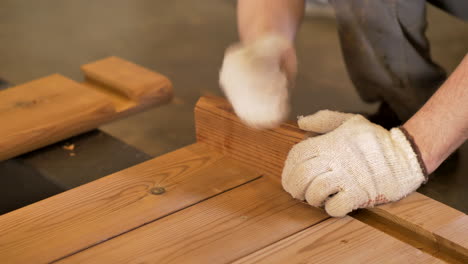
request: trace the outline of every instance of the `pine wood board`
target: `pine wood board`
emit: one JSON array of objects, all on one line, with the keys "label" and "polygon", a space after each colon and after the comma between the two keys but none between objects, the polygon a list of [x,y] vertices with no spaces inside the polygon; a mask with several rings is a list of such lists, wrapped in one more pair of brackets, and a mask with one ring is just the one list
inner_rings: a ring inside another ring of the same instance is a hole
[{"label": "pine wood board", "polygon": [[[36,263],[59,262],[79,263],[128,262],[178,262],[218,262],[266,260],[309,261],[313,255],[315,260],[328,262],[345,261],[378,261],[383,259],[397,262],[440,262],[434,256],[450,261],[466,263],[466,215],[416,192],[399,202],[357,212],[350,217],[329,220],[323,211],[292,199],[281,187],[278,181],[284,160],[290,148],[308,135],[292,123],[285,124],[277,129],[260,131],[248,128],[239,121],[226,101],[220,98],[204,97],[198,103],[195,110],[198,143],[13,212],[0,217],[0,261],[8,263]],[[152,187],[163,186],[168,191],[161,195],[150,194]],[[407,241],[408,235],[418,243]],[[404,232],[407,236],[395,235]]]},{"label": "pine wood board", "polygon": [[116,57],[110,57],[81,67],[87,80],[81,84],[63,76],[56,74],[0,91],[0,122],[2,126],[0,133],[0,161],[7,159],[93,129],[104,123],[156,105],[168,102],[172,95],[172,85],[166,77],[124,60]]},{"label": "pine wood board", "polygon": [[414,239],[418,239],[422,241],[427,245],[433,245],[437,253],[453,257],[463,263],[468,263],[468,216],[457,210],[432,199],[420,193],[413,193],[404,199],[398,202],[382,205],[375,208],[367,209],[371,213],[365,217],[380,219],[393,223],[402,232],[410,232]]},{"label": "pine wood board", "polygon": [[71,80],[57,74],[11,88],[0,92],[0,122],[3,126],[0,130],[0,160],[9,158],[52,143],[69,135],[77,134],[81,131],[90,129],[95,125],[103,122],[114,113],[112,103],[99,93],[88,89]]},{"label": "pine wood board", "polygon": [[[310,207],[291,198],[287,193],[283,192],[281,186],[267,178],[261,178],[212,198],[208,200],[137,229],[57,262],[60,263],[228,263],[262,248],[324,220],[329,218],[323,211]],[[224,177],[222,170],[219,177]]]},{"label": "pine wood board", "polygon": [[[259,173],[240,164],[201,143],[197,143],[95,181],[7,214],[0,216],[0,263],[48,263],[107,240],[153,221],[259,177]],[[164,187],[167,192],[161,195],[151,195],[151,188],[159,186]]]},{"label": "pine wood board", "polygon": [[[285,123],[278,128],[267,130],[257,130],[247,127],[238,119],[227,100],[219,97],[208,96],[200,98],[195,108],[197,139],[226,154],[266,173],[279,180],[281,176],[282,167],[289,151],[293,145],[307,137],[317,135],[300,130],[294,122]],[[394,224],[392,228],[397,228],[396,232],[410,232],[411,236],[427,247],[432,247],[431,252],[440,252],[453,256],[458,260],[468,262],[468,249],[467,240],[468,234],[465,223],[467,218],[466,214],[418,193],[414,193],[398,202],[379,206],[375,208],[362,210],[369,214],[365,218],[372,218]]]},{"label": "pine wood board", "polygon": [[445,263],[443,261],[421,251],[361,222],[350,217],[346,217],[341,219],[336,218],[325,221],[280,241],[239,260],[233,263],[330,263]]},{"label": "pine wood board", "polygon": [[241,122],[235,114],[230,104],[223,98],[212,96],[205,96],[200,98],[195,107],[196,136],[198,142],[203,142],[230,156],[251,166],[259,169],[277,178],[281,176],[283,165],[287,155],[292,146],[310,135],[299,129],[294,123],[285,123],[276,129],[268,130],[259,130],[248,127]]}]

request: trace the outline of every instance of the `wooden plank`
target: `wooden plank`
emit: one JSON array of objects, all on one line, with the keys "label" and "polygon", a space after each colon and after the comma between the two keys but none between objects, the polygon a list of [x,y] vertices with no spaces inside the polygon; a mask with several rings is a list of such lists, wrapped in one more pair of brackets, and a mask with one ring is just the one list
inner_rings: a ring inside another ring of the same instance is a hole
[{"label": "wooden plank", "polygon": [[6,159],[55,142],[74,134],[94,128],[96,124],[102,123],[111,115],[115,113],[112,103],[100,94],[86,88],[71,80],[59,75],[54,75],[5,90],[0,92],[0,122],[3,126],[0,130],[0,160]]},{"label": "wooden plank", "polygon": [[458,253],[463,256],[464,263],[468,263],[468,217],[467,215],[463,215],[450,222],[450,224],[444,224],[436,228],[433,233],[438,241],[446,246],[446,248],[452,248]]},{"label": "wooden plank", "polygon": [[196,105],[195,110],[196,131],[197,141],[206,143],[242,162],[266,172],[278,178],[280,177],[284,162],[288,153],[292,146],[305,138],[308,134],[301,130],[292,123],[284,123],[280,127],[269,130],[258,130],[247,127],[241,122],[235,114],[230,104],[224,99],[212,96],[206,96],[199,99]]},{"label": "wooden plank", "polygon": [[271,245],[239,260],[233,263],[444,263],[444,262],[425,253],[359,221],[350,217],[346,217],[341,219],[330,219]]},{"label": "wooden plank", "polygon": [[151,104],[167,102],[172,96],[172,84],[165,76],[114,56],[99,61],[84,65],[81,68],[86,78],[86,82],[91,83],[103,88],[111,90],[118,93],[140,105],[145,104]]},{"label": "wooden plank", "polygon": [[396,230],[401,233],[410,233],[413,239],[419,240],[427,247],[431,246],[435,249],[435,253],[452,258],[464,263],[468,263],[468,216],[465,214],[419,193],[414,193],[400,201],[368,209],[368,213],[363,217],[356,216],[362,221],[369,223],[373,221],[380,221],[387,224],[392,223]]},{"label": "wooden plank", "polygon": [[227,263],[246,255],[328,218],[328,216],[320,210],[296,201],[282,191],[281,186],[267,178],[261,178],[169,216],[59,261],[59,263],[207,263]]},{"label": "wooden plank", "polygon": [[[280,177],[285,158],[292,146],[307,136],[312,136],[301,130],[293,123],[287,123],[276,129],[259,131],[249,128],[241,123],[234,113],[229,103],[224,99],[217,97],[202,97],[198,102],[195,109],[195,116],[198,142],[204,142],[228,155],[249,165],[276,177]],[[467,216],[463,213],[418,193],[413,193],[401,201],[367,210],[369,215],[359,219],[365,221],[366,217],[375,218],[368,221],[377,224],[374,220],[387,223],[393,223],[394,234],[404,229],[408,231],[410,235],[426,246],[433,247],[428,252],[439,252],[454,257],[459,260],[464,260],[468,259],[467,244],[468,233],[466,226]]]},{"label": "wooden plank", "polygon": [[[0,217],[0,263],[47,263],[64,257],[148,223],[198,202],[259,177],[259,173],[243,166],[201,143],[198,143],[114,174],[4,215]],[[160,195],[153,195],[152,190],[156,187],[164,187],[166,192]]]},{"label": "wooden plank", "polygon": [[3,124],[0,133],[0,160],[4,160],[90,130],[95,128],[102,124],[138,111],[142,111],[148,107],[168,102],[172,95],[172,86],[169,80],[163,76],[121,59],[115,57],[111,57],[82,67],[88,79],[82,85],[57,74],[21,85],[0,91],[0,123]]}]

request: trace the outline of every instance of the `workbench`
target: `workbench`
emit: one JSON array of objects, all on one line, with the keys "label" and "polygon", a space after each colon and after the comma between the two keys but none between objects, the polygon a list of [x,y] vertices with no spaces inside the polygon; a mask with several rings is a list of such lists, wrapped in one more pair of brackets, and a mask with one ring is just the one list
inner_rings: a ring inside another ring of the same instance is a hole
[{"label": "workbench", "polygon": [[311,135],[300,130],[294,123],[285,123],[276,129],[261,131],[249,128],[241,123],[226,100],[216,97],[201,97],[195,108],[197,143],[117,172],[0,216],[0,263],[263,263],[438,263],[443,262],[464,263],[468,262],[468,218],[466,214],[419,193],[414,193],[398,202],[358,211],[343,218],[331,218],[322,210],[293,199],[281,189],[280,176],[284,160],[291,146]]}]

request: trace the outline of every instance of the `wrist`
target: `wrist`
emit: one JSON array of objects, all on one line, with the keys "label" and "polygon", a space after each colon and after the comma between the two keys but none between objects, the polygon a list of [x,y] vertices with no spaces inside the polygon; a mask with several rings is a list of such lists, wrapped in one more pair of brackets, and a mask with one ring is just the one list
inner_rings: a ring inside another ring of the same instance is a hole
[{"label": "wrist", "polygon": [[435,154],[432,150],[432,146],[431,141],[425,136],[422,128],[410,120],[402,126],[403,130],[409,138],[408,140],[413,144],[413,148],[416,153],[419,157],[422,164],[420,165],[425,167],[424,168],[427,174],[428,175],[435,171],[440,164],[441,164],[443,160]]},{"label": "wrist", "polygon": [[265,39],[272,39],[270,38],[279,39],[283,40],[281,41],[291,46],[293,45],[293,39],[289,35],[277,30],[257,30],[253,31],[248,33],[250,34],[245,34],[241,35],[241,43],[244,45],[250,45],[254,43],[256,43]]},{"label": "wrist", "polygon": [[468,85],[468,54],[447,80],[413,117],[412,117],[402,126],[414,137],[414,141],[421,151],[422,158],[428,170],[428,173],[432,173],[448,156],[465,142],[468,138],[468,108],[466,104],[468,97],[467,89]]},{"label": "wrist", "polygon": [[[421,152],[419,148],[416,144],[413,136],[407,131],[405,127],[401,126],[396,129],[392,129],[390,132],[394,134],[396,134],[392,131],[396,130],[400,132],[407,144],[402,145],[407,146],[402,149],[406,149],[407,157],[408,157],[413,168],[413,171],[420,171],[420,172],[424,177],[424,182],[428,182],[428,176],[429,174],[425,163],[423,159],[422,158]],[[394,138],[399,138],[396,136],[394,136]],[[400,141],[401,143],[401,139],[400,137]]]},{"label": "wrist", "polygon": [[237,4],[238,29],[241,40],[244,43],[254,41],[259,37],[266,34],[276,34],[284,37],[292,43],[304,13],[304,0],[275,1],[267,0],[258,0],[254,1],[248,0],[239,0]]},{"label": "wrist", "polygon": [[245,47],[255,53],[262,54],[263,57],[277,58],[281,69],[286,75],[288,82],[288,87],[291,88],[294,86],[295,79],[297,72],[297,60],[295,48],[293,43],[288,38],[281,34],[277,34],[273,32],[266,32],[263,34],[256,35],[256,39],[251,39],[250,42],[243,42],[241,47]]}]

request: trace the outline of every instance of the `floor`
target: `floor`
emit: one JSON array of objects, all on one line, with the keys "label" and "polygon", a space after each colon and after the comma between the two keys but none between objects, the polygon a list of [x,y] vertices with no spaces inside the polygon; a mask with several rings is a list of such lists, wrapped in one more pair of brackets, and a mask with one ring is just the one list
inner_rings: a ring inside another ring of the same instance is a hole
[{"label": "floor", "polygon": [[[193,107],[200,95],[207,94],[222,95],[217,83],[218,73],[225,47],[237,39],[235,20],[235,2],[231,0],[206,0],[201,4],[197,1],[182,0],[164,1],[136,0],[115,0],[110,7],[109,1],[99,0],[66,1],[50,0],[38,1],[29,0],[3,0],[0,4],[0,76],[13,83],[22,83],[57,72],[77,80],[82,78],[78,66],[113,54],[167,75],[173,81],[176,97],[172,104],[147,111],[102,127],[107,132],[155,157],[194,142]],[[334,19],[327,17],[306,17],[298,37],[297,47],[300,66],[297,86],[293,93],[293,111],[291,118],[299,114],[308,114],[323,108],[357,112],[373,112],[377,106],[362,102],[353,88],[348,77],[341,57]],[[450,72],[468,51],[468,24],[431,7],[428,11],[429,26],[428,31],[434,59]],[[461,166],[457,167],[456,175],[468,174],[468,148],[465,143],[459,157]],[[456,176],[457,181],[445,176],[444,180],[450,182],[445,189],[434,191],[433,196],[447,195],[452,185],[459,185],[458,180],[468,182],[467,177]]]}]

